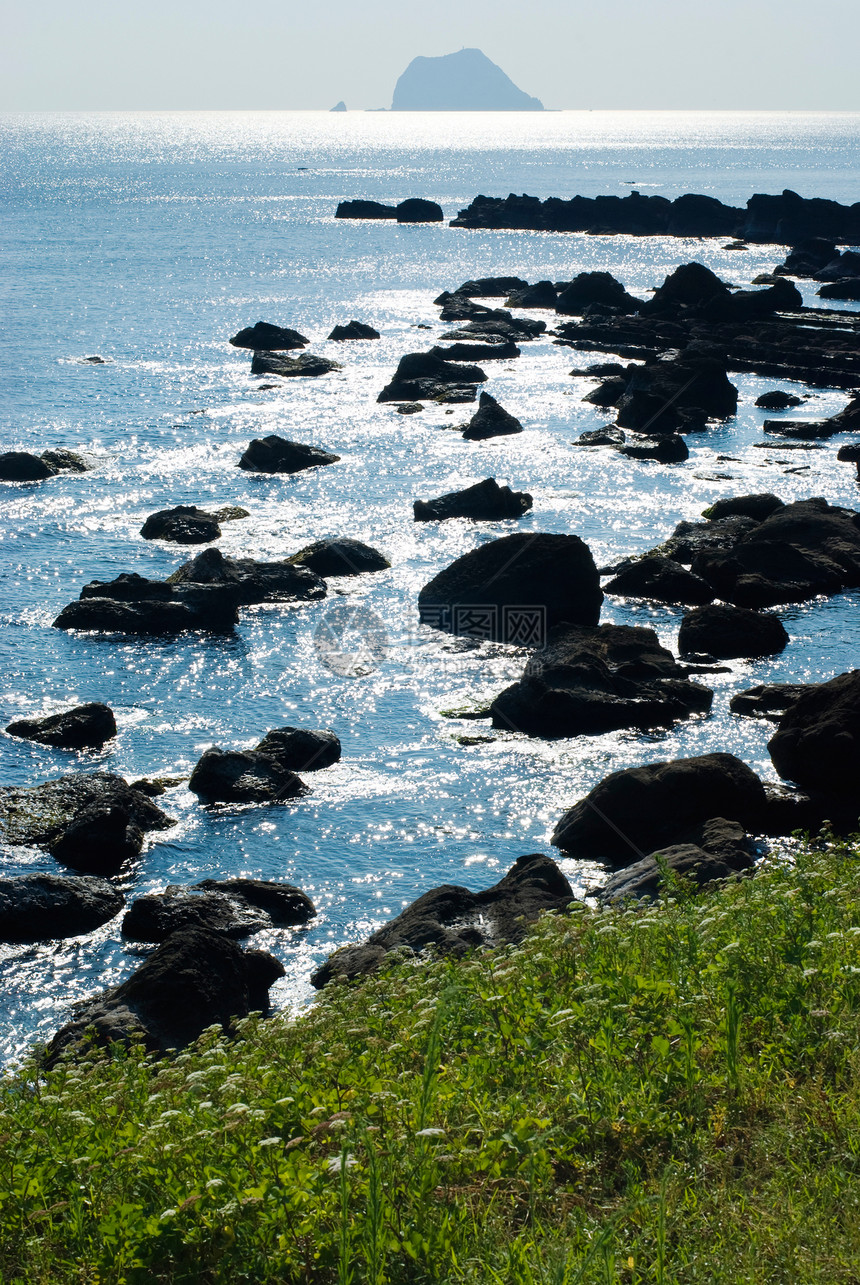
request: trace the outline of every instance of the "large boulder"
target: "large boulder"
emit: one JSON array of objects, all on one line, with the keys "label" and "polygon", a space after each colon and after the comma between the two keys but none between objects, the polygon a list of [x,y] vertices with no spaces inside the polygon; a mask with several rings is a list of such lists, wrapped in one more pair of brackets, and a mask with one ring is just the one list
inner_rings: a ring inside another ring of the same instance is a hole
[{"label": "large boulder", "polygon": [[[528,284],[524,279],[513,276],[497,276],[474,279],[470,279],[459,286],[453,293],[457,295],[469,298],[474,297],[504,297],[514,291],[527,288]],[[440,302],[447,302],[445,298]],[[440,298],[434,302],[439,303]]]},{"label": "large boulder", "polygon": [[501,435],[509,435],[523,432],[523,427],[519,420],[503,408],[491,394],[482,391],[480,397],[479,408],[463,430],[464,440],[482,440]]},{"label": "large boulder", "polygon": [[665,846],[686,841],[690,830],[717,816],[736,821],[753,832],[758,828],[765,805],[764,785],[751,769],[730,753],[717,753],[620,770],[610,774],[559,819],[551,839],[555,845],[577,856],[625,866]]},{"label": "large boulder", "polygon": [[90,466],[80,453],[64,448],[50,448],[42,452],[40,457],[42,461],[58,472],[84,473],[90,470]]},{"label": "large boulder", "polygon": [[723,296],[713,297],[703,308],[703,316],[710,321],[745,322],[767,317],[779,311],[793,311],[803,308],[802,295],[796,286],[785,277],[777,277],[773,284],[764,289],[735,292],[727,297]]},{"label": "large boulder", "polygon": [[298,772],[314,771],[325,768],[340,760],[342,747],[339,738],[331,730],[306,729],[287,726],[269,731],[256,747],[256,752],[274,757],[283,769]]},{"label": "large boulder", "polygon": [[335,219],[359,219],[396,220],[397,216],[396,207],[365,199],[354,199],[340,202],[336,208]]},{"label": "large boulder", "polygon": [[639,435],[628,439],[618,449],[621,455],[640,460],[653,460],[665,464],[684,462],[689,456],[689,450],[683,438],[673,432],[656,437]]},{"label": "large boulder", "polygon": [[415,500],[413,504],[414,521],[437,521],[458,518],[486,521],[516,519],[532,508],[532,497],[529,493],[512,491],[508,485],[500,487],[493,477],[462,490],[448,493],[428,501]]},{"label": "large boulder", "polygon": [[543,645],[547,629],[562,623],[597,625],[603,599],[598,572],[588,546],[575,535],[540,533],[517,533],[489,542],[461,556],[434,577],[419,593],[419,611],[422,622],[452,633],[507,642],[521,642],[527,645]]},{"label": "large boulder", "polygon": [[313,354],[302,353],[298,358],[292,358],[266,352],[255,351],[252,358],[251,373],[273,375],[284,378],[297,377],[318,377],[343,368],[340,364],[330,359]]},{"label": "large boulder", "polygon": [[306,347],[310,341],[295,330],[260,321],[252,327],[244,328],[229,340],[231,345],[262,352],[269,351],[287,351]]},{"label": "large boulder", "polygon": [[786,410],[802,404],[803,399],[782,390],[771,390],[759,396],[755,403],[755,407],[774,411]]},{"label": "large boulder", "polygon": [[546,647],[531,657],[520,680],[497,696],[491,706],[492,726],[548,738],[594,735],[622,728],[653,729],[710,709],[714,693],[688,680],[669,651],[663,648],[653,630],[607,624],[596,627],[562,625],[551,631]]},{"label": "large boulder", "polygon": [[0,454],[0,481],[24,482],[44,480],[57,474],[58,470],[39,457],[28,452],[13,451]]},{"label": "large boulder", "polygon": [[712,588],[705,580],[689,571],[673,558],[654,555],[646,555],[629,563],[603,587],[605,592],[614,595],[648,599],[669,604],[678,604],[698,606],[712,602],[715,596]]},{"label": "large boulder", "polygon": [[807,688],[806,684],[761,684],[734,694],[730,700],[730,708],[733,713],[744,716],[764,718],[778,720]]},{"label": "large boulder", "polygon": [[270,601],[316,601],[326,596],[327,590],[324,580],[307,567],[297,565],[291,560],[264,562],[249,559],[225,557],[218,549],[209,548],[178,568],[168,579],[170,585],[223,585],[232,590],[240,602],[246,605]]},{"label": "large boulder", "polygon": [[698,607],[684,615],[679,629],[678,648],[681,654],[709,654],[718,659],[753,658],[780,654],[788,644],[790,637],[778,617],[731,605],[713,603]]},{"label": "large boulder", "polygon": [[208,1027],[217,1023],[229,1031],[234,1021],[254,1012],[268,1012],[268,988],[285,973],[282,965],[272,955],[259,951],[244,951],[224,934],[196,928],[174,933],[154,951],[126,981],[77,1007],[74,1018],[55,1035],[46,1052],[49,1065],[61,1058],[86,1052],[90,1032],[96,1044],[107,1046],[140,1038],[149,1052],[162,1053],[188,1045]]},{"label": "large boulder", "polygon": [[530,923],[547,910],[563,911],[574,898],[568,881],[553,861],[540,853],[521,857],[499,883],[477,894],[459,886],[443,885],[424,894],[361,945],[337,950],[311,977],[312,984],[319,989],[334,978],[354,978],[373,972],[391,950],[402,950],[417,953],[429,946],[440,953],[456,957],[481,946],[519,941]]},{"label": "large boulder", "polygon": [[710,522],[721,522],[727,518],[741,516],[760,523],[785,506],[783,501],[771,493],[757,493],[749,495],[725,498],[718,500],[704,511],[703,516]]},{"label": "large boulder", "polygon": [[306,568],[319,577],[354,576],[367,573],[374,573],[390,568],[391,564],[379,551],[360,541],[346,537],[321,539],[305,547],[289,559],[292,564]]},{"label": "large boulder", "polygon": [[436,202],[421,198],[408,198],[397,205],[395,209],[396,221],[402,224],[408,224],[440,222],[444,221],[444,213],[441,206]]},{"label": "large boulder", "polygon": [[604,271],[582,272],[558,294],[554,305],[557,312],[569,315],[581,315],[590,305],[603,305],[618,313],[633,313],[638,311],[642,305],[642,301],[628,294],[623,285],[609,273]]},{"label": "large boulder", "polygon": [[183,544],[208,543],[219,538],[222,533],[216,516],[194,506],[181,505],[170,509],[160,511],[150,515],[144,522],[140,533],[143,538],[149,540],[158,539]]},{"label": "large boulder", "polygon": [[0,787],[0,842],[13,846],[36,846],[46,849],[63,864],[86,873],[101,874],[116,872],[125,860],[141,852],[146,832],[166,829],[176,824],[146,796],[112,773],[69,775],[34,787]]},{"label": "large boulder", "polygon": [[825,284],[817,292],[818,296],[824,299],[847,301],[860,301],[860,277],[851,277]]},{"label": "large boulder", "polygon": [[556,309],[558,292],[554,283],[547,280],[543,280],[531,285],[514,290],[506,300],[506,306],[528,309]]},{"label": "large boulder", "polygon": [[467,388],[473,390],[470,400],[474,398],[474,386],[487,380],[486,374],[480,367],[447,361],[429,352],[405,354],[400,360],[392,381],[382,390],[377,399],[381,403],[393,401],[401,402],[431,400],[438,397],[451,388]]},{"label": "large boulder", "polygon": [[150,635],[166,635],[191,630],[223,633],[230,632],[238,620],[238,594],[230,584],[173,584],[149,580],[134,573],[123,573],[111,582],[91,582],[82,589],[80,600],[67,605],[53,622],[53,627],[60,629]]},{"label": "large boulder", "polygon": [[87,934],[113,918],[125,904],[125,897],[108,880],[86,876],[74,877],[35,873],[9,878],[0,878],[0,942],[15,943],[31,943]]},{"label": "large boulder", "polygon": [[273,434],[261,439],[253,439],[239,461],[239,467],[247,471],[271,474],[292,474],[315,467],[333,464],[339,460],[340,456],[309,445],[300,443]]},{"label": "large boulder", "polygon": [[292,770],[283,766],[276,755],[254,751],[225,751],[216,746],[206,750],[192,771],[188,788],[205,803],[280,803],[301,797],[309,792],[308,788]]},{"label": "large boulder", "polygon": [[327,338],[331,341],[372,340],[381,338],[380,333],[374,327],[356,320],[352,320],[345,325],[337,324]]},{"label": "large boulder", "polygon": [[682,431],[698,426],[703,417],[724,418],[736,414],[738,398],[737,389],[727,378],[725,361],[713,356],[681,353],[644,366],[630,368],[625,377],[627,381],[625,393],[615,403],[618,426],[637,432],[655,434]]},{"label": "large boulder", "polygon": [[675,313],[681,310],[698,310],[714,299],[727,301],[731,296],[728,286],[709,269],[696,262],[680,266],[669,274],[650,300],[641,306],[643,314],[666,313]]},{"label": "large boulder", "polygon": [[811,685],[791,703],[780,719],[777,730],[767,746],[778,774],[808,790],[844,795],[858,805],[854,816],[859,815],[858,786],[860,779],[860,670],[852,670],[824,683]]},{"label": "large boulder", "polygon": [[754,864],[755,846],[740,824],[716,817],[698,828],[687,842],[668,846],[613,874],[599,892],[598,899],[604,904],[629,900],[654,900],[666,886],[667,874],[701,887],[706,887],[751,869]]},{"label": "large boulder", "polygon": [[163,892],[144,895],[133,902],[122,922],[122,934],[133,941],[162,942],[174,932],[195,928],[204,928],[238,938],[276,927],[291,927],[306,924],[316,913],[313,902],[299,889],[289,884],[240,878],[229,880],[207,880],[187,888],[170,884]]},{"label": "large boulder", "polygon": [[113,711],[106,705],[99,702],[91,702],[63,712],[42,717],[17,720],[7,726],[6,731],[11,735],[55,747],[74,750],[100,747],[118,734]]}]

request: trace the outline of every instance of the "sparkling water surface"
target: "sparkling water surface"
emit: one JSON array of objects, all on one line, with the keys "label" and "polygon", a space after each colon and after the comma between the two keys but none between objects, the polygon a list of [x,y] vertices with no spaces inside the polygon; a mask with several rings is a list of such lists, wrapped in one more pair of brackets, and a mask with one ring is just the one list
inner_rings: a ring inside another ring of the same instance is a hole
[{"label": "sparkling water surface", "polygon": [[[283,959],[288,974],[271,992],[280,1007],[307,1000],[311,968],[336,946],[360,939],[423,891],[446,881],[487,887],[523,852],[546,851],[556,818],[611,769],[663,758],[729,749],[775,780],[765,745],[773,726],[729,714],[731,693],[758,682],[822,680],[858,664],[858,593],[781,609],[792,642],[780,658],[730,662],[730,673],[707,678],[717,691],[712,714],[650,736],[630,732],[547,743],[440,716],[442,710],[491,697],[519,675],[528,653],[509,646],[469,645],[417,625],[417,590],[459,554],[512,530],[574,532],[589,543],[599,564],[649,547],[722,495],[771,490],[788,500],[816,495],[857,507],[855,470],[834,460],[840,438],[815,451],[764,450],[756,397],[774,382],[738,375],[739,416],[689,441],[690,461],[666,467],[572,446],[574,438],[610,417],[580,400],[593,383],[567,373],[592,358],[542,340],[523,345],[520,360],[487,363],[488,389],[526,425],[520,436],[467,444],[452,429],[472,411],[431,406],[409,418],[374,400],[404,352],[426,350],[445,329],[431,299],[472,275],[516,274],[532,281],[606,268],[641,296],[677,264],[697,259],[740,286],[784,258],[784,246],[727,252],[721,242],[464,230],[333,220],[339,199],[432,197],[450,218],[476,195],[706,192],[740,205],[755,191],[794,190],[853,203],[860,194],[857,114],[560,112],[542,114],[196,113],[21,115],[0,117],[3,331],[0,450],[64,446],[88,453],[95,470],[36,484],[0,484],[0,723],[94,699],[111,704],[120,733],[101,753],[69,754],[0,734],[0,785],[27,785],[79,770],[185,777],[205,747],[250,748],[268,729],[287,724],[333,728],[344,743],[341,763],[306,778],[313,793],[288,807],[205,808],[181,785],[158,801],[180,824],[152,840],[120,881],[129,897],[206,877],[246,876],[294,881],[313,897],[320,914],[306,930],[266,932],[252,939]],[[349,535],[381,548],[393,565],[383,574],[331,581],[325,602],[244,609],[235,636],[129,639],[60,633],[50,623],[88,580],[130,571],[162,578],[197,551],[139,538],[147,514],[180,503],[245,506],[252,517],[226,525],[218,547],[227,555],[278,559],[323,536]],[[118,918],[95,933],[63,942],[0,949],[0,1055],[8,1060],[64,1022],[73,1002],[128,975],[143,952],[122,942]],[[265,391],[228,336],[260,319],[295,327],[312,339],[309,350],[342,361],[342,372]],[[313,636],[329,606],[342,598],[369,606],[383,620],[389,644],[379,667],[354,678],[321,665]],[[534,494],[534,510],[516,524],[414,524],[411,503],[491,476]],[[250,438],[276,433],[338,452],[340,464],[291,477],[254,476],[235,467]],[[602,619],[648,625],[673,647],[681,611],[607,599]],[[381,342],[328,344],[331,326],[355,317],[378,327]],[[57,869],[44,852],[2,849],[4,873]],[[846,393],[815,389],[799,414],[819,417],[841,409]],[[565,858],[561,863],[579,893],[599,881],[599,870]],[[493,740],[463,747],[456,737],[487,733]]]}]

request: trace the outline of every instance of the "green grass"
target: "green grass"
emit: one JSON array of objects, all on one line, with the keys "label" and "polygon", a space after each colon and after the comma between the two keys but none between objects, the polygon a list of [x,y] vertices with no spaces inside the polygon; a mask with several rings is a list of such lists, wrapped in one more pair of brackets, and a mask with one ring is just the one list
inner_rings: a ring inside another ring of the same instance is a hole
[{"label": "green grass", "polygon": [[768,860],[758,876],[698,896],[678,885],[659,907],[604,910],[581,908],[544,919],[522,944],[455,963],[403,962],[361,985],[334,985],[299,1021],[247,1019],[236,1042],[212,1029],[193,1050],[155,1063],[140,1052],[63,1065],[41,1078],[33,1065],[6,1079],[0,1103],[0,1276],[3,1282],[304,1282],[367,1285],[463,1282],[470,1285],[715,1282],[860,1283],[860,870],[854,845],[831,844]]}]

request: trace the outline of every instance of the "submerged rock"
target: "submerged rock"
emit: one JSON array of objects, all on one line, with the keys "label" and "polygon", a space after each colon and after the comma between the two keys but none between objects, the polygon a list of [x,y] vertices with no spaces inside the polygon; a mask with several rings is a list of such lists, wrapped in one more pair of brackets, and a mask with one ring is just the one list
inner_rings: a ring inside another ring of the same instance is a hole
[{"label": "submerged rock", "polygon": [[318,448],[286,439],[274,434],[262,439],[253,439],[239,461],[239,467],[247,471],[275,474],[282,473],[291,474],[315,467],[329,465],[339,461],[341,457]]},{"label": "submerged rock", "polygon": [[296,565],[292,559],[272,562],[262,562],[251,559],[225,557],[218,549],[211,548],[179,567],[168,579],[168,584],[223,585],[233,591],[238,601],[246,605],[271,601],[316,601],[326,596],[327,590],[324,580],[305,566]]},{"label": "submerged rock", "polygon": [[856,806],[855,817],[860,813],[857,785],[860,780],[860,669],[842,674],[825,683],[809,685],[789,706],[781,717],[775,734],[767,745],[778,774],[808,790],[843,795]]},{"label": "submerged rock", "polygon": [[696,608],[685,615],[681,622],[678,640],[679,652],[683,655],[707,653],[719,659],[754,658],[778,654],[784,650],[790,640],[787,632],[778,617],[730,605],[714,603]]},{"label": "submerged rock", "polygon": [[319,989],[335,978],[355,978],[369,974],[381,965],[388,951],[403,949],[417,953],[430,946],[440,953],[456,957],[479,947],[517,941],[525,934],[528,924],[548,910],[563,911],[574,899],[570,884],[554,862],[540,853],[520,857],[500,882],[478,894],[454,885],[443,885],[424,894],[360,946],[346,947],[334,953],[311,977],[312,984]]},{"label": "submerged rock", "polygon": [[269,351],[287,351],[306,347],[310,341],[295,330],[260,321],[256,325],[243,329],[230,339],[230,345],[262,352]]},{"label": "submerged rock", "polygon": [[6,730],[9,735],[34,741],[41,744],[67,749],[99,748],[106,742],[116,736],[117,728],[113,712],[106,704],[93,702],[63,712],[36,718],[16,720],[7,726]]},{"label": "submerged rock", "polygon": [[494,436],[515,434],[524,431],[521,422],[501,406],[491,394],[482,391],[480,395],[479,408],[463,431],[464,440],[485,440]]},{"label": "submerged rock", "polygon": [[8,878],[0,878],[0,942],[15,943],[41,942],[86,934],[112,919],[125,905],[125,897],[105,879],[87,876],[64,876],[37,873]]},{"label": "submerged rock", "polygon": [[455,518],[462,518],[485,521],[516,519],[532,508],[532,497],[527,492],[513,492],[509,486],[500,487],[493,477],[462,490],[448,493],[428,501],[415,500],[413,504],[414,521],[440,521]]},{"label": "submerged rock", "polygon": [[290,557],[289,563],[306,568],[320,577],[352,576],[390,569],[391,564],[379,551],[358,540],[343,537],[326,539],[314,542]]},{"label": "submerged rock", "polygon": [[138,897],[132,904],[122,922],[122,934],[133,941],[162,942],[174,932],[197,928],[223,933],[229,937],[242,938],[273,927],[295,927],[306,923],[317,914],[313,902],[301,890],[289,884],[240,878],[229,880],[207,880],[189,887],[170,885],[163,892]]}]

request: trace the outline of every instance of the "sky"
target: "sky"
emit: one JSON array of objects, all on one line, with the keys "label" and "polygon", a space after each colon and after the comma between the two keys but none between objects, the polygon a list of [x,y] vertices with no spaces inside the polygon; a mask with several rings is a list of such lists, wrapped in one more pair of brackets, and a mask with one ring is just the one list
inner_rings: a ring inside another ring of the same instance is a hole
[{"label": "sky", "polygon": [[389,107],[396,79],[415,55],[437,56],[465,47],[479,47],[526,92],[553,108],[860,110],[860,78],[855,71],[860,38],[860,0],[689,0],[434,0],[431,5],[408,0],[258,0],[143,0],[130,4],[112,0],[0,0],[0,110],[326,109],[343,99],[350,108]]}]

